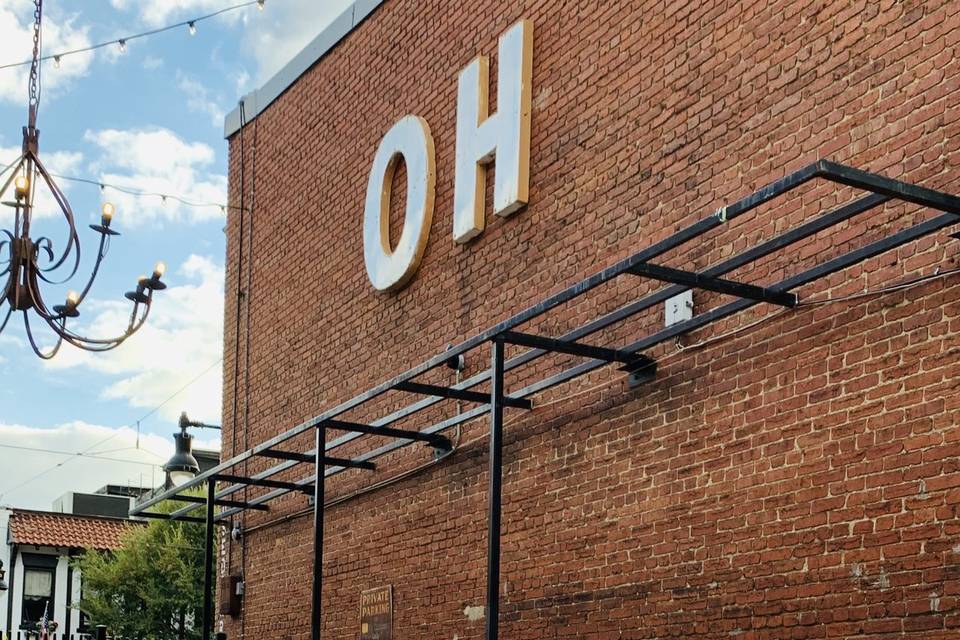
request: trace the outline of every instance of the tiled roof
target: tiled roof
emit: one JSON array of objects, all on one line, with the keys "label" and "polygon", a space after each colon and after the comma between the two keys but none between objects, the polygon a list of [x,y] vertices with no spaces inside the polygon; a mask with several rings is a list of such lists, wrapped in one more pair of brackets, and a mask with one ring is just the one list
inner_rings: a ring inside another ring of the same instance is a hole
[{"label": "tiled roof", "polygon": [[121,535],[132,526],[136,526],[142,523],[122,519],[74,515],[70,514],[13,509],[9,521],[9,543],[74,548],[91,548],[103,550],[111,550],[121,547]]}]

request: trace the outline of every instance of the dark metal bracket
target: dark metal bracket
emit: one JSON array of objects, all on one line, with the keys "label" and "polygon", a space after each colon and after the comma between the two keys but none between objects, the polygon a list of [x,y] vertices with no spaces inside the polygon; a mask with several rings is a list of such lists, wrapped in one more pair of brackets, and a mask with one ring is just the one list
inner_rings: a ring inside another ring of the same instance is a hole
[{"label": "dark metal bracket", "polygon": [[[293,461],[301,463],[312,463],[316,460],[314,455],[306,454],[295,452],[271,449],[268,449],[257,453],[260,456]],[[322,459],[323,464],[327,466],[336,466],[340,467],[370,470],[375,470],[376,466],[375,463],[364,461],[325,456]]]},{"label": "dark metal bracket", "polygon": [[786,307],[795,307],[798,301],[798,296],[792,293],[733,281],[700,273],[684,271],[664,266],[646,263],[641,263],[629,269],[629,273],[679,285],[691,288],[696,288],[747,299],[779,305]]},{"label": "dark metal bracket", "polygon": [[[393,386],[395,390],[450,399],[454,399],[484,404],[489,403],[490,399],[489,395],[483,393],[408,381],[402,381]],[[503,401],[504,406],[522,409],[532,409],[532,403],[529,399],[505,397]]]},{"label": "dark metal bracket", "polygon": [[255,478],[224,474],[216,474],[215,479],[220,481],[253,486],[277,489],[281,489],[289,491],[297,491],[311,494],[313,490],[311,485],[280,481],[261,478]]},{"label": "dark metal bracket", "polygon": [[[214,500],[215,506],[219,506],[262,511],[269,511],[268,505],[254,504],[246,502],[219,499]],[[181,495],[172,496],[170,499],[176,501],[188,502],[198,504],[206,504],[207,498],[200,496]]]},{"label": "dark metal bracket", "polygon": [[379,436],[390,437],[424,442],[439,450],[450,451],[452,447],[449,438],[440,434],[430,434],[417,431],[410,431],[387,427],[377,427],[369,425],[331,419],[323,422],[322,426],[336,430]]}]

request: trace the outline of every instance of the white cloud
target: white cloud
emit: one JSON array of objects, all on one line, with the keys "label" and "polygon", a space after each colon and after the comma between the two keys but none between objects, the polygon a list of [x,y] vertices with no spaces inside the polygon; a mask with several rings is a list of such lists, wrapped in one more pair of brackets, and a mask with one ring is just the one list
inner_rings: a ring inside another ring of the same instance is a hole
[{"label": "white cloud", "polygon": [[246,22],[245,43],[251,48],[258,65],[256,83],[261,85],[278,71],[317,36],[329,23],[351,5],[353,0],[286,0],[282,2],[267,0],[265,12]]},{"label": "white cloud", "polygon": [[[28,508],[49,510],[54,500],[69,491],[92,492],[107,484],[125,484],[152,488],[161,485],[164,477],[161,465],[173,454],[173,439],[168,436],[144,433],[138,437],[135,429],[128,427],[113,428],[76,421],[47,428],[0,423],[0,467],[5,470],[0,476],[0,504]],[[194,448],[219,449],[220,444],[217,438],[205,440],[195,436]],[[84,452],[84,455],[54,454],[50,451],[71,453]]]},{"label": "white cloud", "polygon": [[[163,473],[161,467],[173,452],[172,439],[153,435],[140,435],[140,449],[136,448],[136,431],[127,427],[116,429],[88,424],[78,421],[51,428],[38,428],[19,425],[0,424],[0,465],[5,471],[0,477],[0,503],[29,508],[50,509],[54,500],[67,491],[91,492],[109,483],[150,487],[162,485]],[[90,455],[103,450],[99,458],[44,453],[30,450],[78,452],[90,449]],[[36,480],[22,484],[37,475]]]},{"label": "white cloud", "polygon": [[[226,13],[217,18],[235,24],[242,24],[244,29],[244,40],[257,64],[255,83],[261,84],[267,80],[308,44],[335,18],[351,5],[352,0],[266,0],[263,12],[257,11],[254,6],[246,10]],[[140,20],[150,27],[157,27],[178,20],[190,19],[204,13],[223,8],[223,0],[111,0],[113,7],[122,10],[135,10]]]},{"label": "white cloud", "polygon": [[[159,416],[172,421],[184,410],[192,418],[219,425],[221,413],[222,368],[218,361],[222,356],[223,289],[224,271],[209,258],[193,255],[167,280],[172,283],[166,290],[155,293],[150,317],[137,334],[114,351],[92,354],[65,345],[57,357],[44,364],[51,369],[81,367],[109,376],[113,381],[100,391],[103,398],[124,400],[133,407],[151,409],[176,396],[160,408]],[[125,328],[129,313],[129,304],[88,300],[81,305],[82,316],[90,319],[78,331],[100,334],[113,334]]]},{"label": "white cloud", "polygon": [[177,74],[177,86],[187,97],[187,107],[192,111],[203,113],[209,116],[214,127],[222,127],[225,114],[206,86],[196,79],[178,70]]},{"label": "white cloud", "polygon": [[[33,30],[33,3],[29,0],[4,0],[0,5],[0,59],[3,63],[28,59],[32,50]],[[76,16],[64,16],[55,12],[45,12],[43,20],[43,54],[49,54],[86,47],[91,44],[87,26],[78,26]],[[77,78],[86,75],[93,59],[93,52],[63,57],[59,69],[55,69],[51,61],[44,63],[43,70],[42,96],[48,99],[62,93]],[[29,65],[0,70],[0,100],[15,104],[26,104]]]},{"label": "white cloud", "polygon": [[[134,8],[143,22],[152,27],[163,26],[175,20],[195,17],[222,9],[225,5],[223,0],[111,0],[111,5],[118,10],[130,10]],[[242,19],[242,11],[224,13],[220,19],[233,22]]]},{"label": "white cloud", "polygon": [[[227,176],[209,172],[208,167],[214,162],[215,152],[208,144],[187,142],[168,129],[152,128],[148,129],[87,131],[84,138],[102,151],[101,157],[95,165],[101,181],[135,191],[168,194],[193,202],[226,203]],[[141,198],[115,190],[107,189],[107,195],[117,206],[117,222],[128,227],[161,220],[199,222],[222,218],[219,206],[189,207],[170,197],[165,203],[160,197]]]},{"label": "white cloud", "polygon": [[[54,174],[71,176],[76,175],[83,162],[83,155],[78,152],[55,151],[47,152],[41,150],[40,159],[47,171]],[[34,218],[38,219],[61,216],[60,210],[47,186],[43,184],[36,187]],[[8,147],[0,146],[0,167],[4,167],[21,155],[21,147]],[[69,191],[72,186],[71,182],[53,178],[57,185],[67,196],[69,201]],[[14,211],[8,207],[0,207],[0,221],[6,221],[7,217],[12,217]],[[7,194],[3,194],[3,199],[10,199]],[[7,174],[1,176],[4,180]],[[80,217],[77,211],[75,217]]]},{"label": "white cloud", "polygon": [[148,55],[143,59],[142,66],[147,70],[154,70],[163,67],[165,63],[163,59],[158,57]]}]

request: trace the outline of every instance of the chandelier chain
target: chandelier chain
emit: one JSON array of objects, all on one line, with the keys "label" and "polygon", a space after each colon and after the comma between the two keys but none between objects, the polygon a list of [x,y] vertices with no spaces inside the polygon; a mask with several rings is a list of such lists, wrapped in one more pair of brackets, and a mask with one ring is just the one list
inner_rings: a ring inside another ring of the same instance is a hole
[{"label": "chandelier chain", "polygon": [[42,0],[35,0],[34,22],[33,45],[33,54],[30,74],[29,95],[29,103],[31,119],[30,125],[35,126],[36,110],[38,109],[40,97],[40,63],[41,39]]}]

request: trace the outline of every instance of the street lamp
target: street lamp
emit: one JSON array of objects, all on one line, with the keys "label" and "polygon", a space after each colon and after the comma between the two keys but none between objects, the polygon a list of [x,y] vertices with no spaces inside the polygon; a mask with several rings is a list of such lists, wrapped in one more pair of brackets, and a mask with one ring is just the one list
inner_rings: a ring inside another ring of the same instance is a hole
[{"label": "street lamp", "polygon": [[212,425],[190,420],[184,411],[180,417],[178,425],[181,432],[174,434],[175,446],[175,453],[163,468],[168,475],[174,486],[181,486],[196,476],[200,471],[198,462],[192,453],[192,442],[193,436],[186,432],[189,427],[200,428],[221,429],[216,425]]}]

